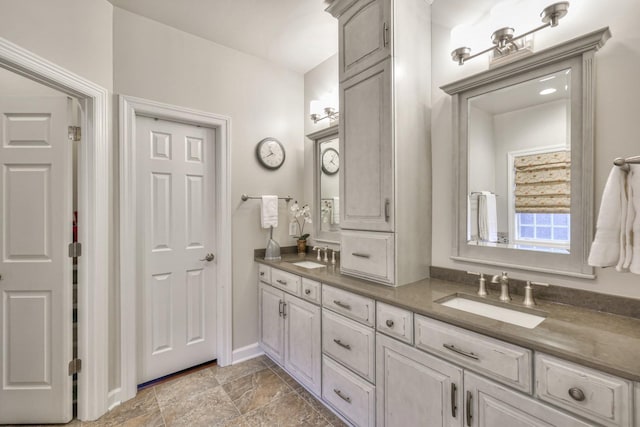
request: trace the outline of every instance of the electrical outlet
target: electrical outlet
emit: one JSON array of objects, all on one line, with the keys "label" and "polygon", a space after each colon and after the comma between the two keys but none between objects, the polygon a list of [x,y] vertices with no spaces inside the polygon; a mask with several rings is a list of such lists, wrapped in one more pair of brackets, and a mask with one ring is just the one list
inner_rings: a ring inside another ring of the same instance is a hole
[{"label": "electrical outlet", "polygon": [[290,222],[289,225],[289,236],[296,236],[298,235],[297,230],[297,223],[295,222]]}]

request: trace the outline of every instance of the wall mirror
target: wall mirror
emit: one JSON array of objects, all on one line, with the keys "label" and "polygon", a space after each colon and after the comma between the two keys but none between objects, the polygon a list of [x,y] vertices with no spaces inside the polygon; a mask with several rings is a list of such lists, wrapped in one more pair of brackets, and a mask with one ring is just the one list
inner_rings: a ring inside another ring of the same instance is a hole
[{"label": "wall mirror", "polygon": [[314,212],[313,216],[316,241],[339,244],[340,240],[340,214],[339,181],[340,155],[339,151],[338,124],[326,128],[307,135],[308,138],[314,141]]},{"label": "wall mirror", "polygon": [[589,278],[593,278],[593,268],[586,264],[593,231],[593,130],[594,54],[611,35],[606,28],[442,87],[452,97],[455,153],[454,171],[456,215],[452,259]]}]

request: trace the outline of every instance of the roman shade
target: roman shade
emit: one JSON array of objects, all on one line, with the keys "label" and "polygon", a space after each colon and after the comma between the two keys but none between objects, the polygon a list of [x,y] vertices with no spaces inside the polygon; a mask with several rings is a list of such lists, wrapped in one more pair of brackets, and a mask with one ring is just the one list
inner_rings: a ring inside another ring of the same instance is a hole
[{"label": "roman shade", "polygon": [[558,151],[514,157],[515,179],[515,207],[516,213],[570,213],[571,178],[570,174],[571,164],[571,151]]}]

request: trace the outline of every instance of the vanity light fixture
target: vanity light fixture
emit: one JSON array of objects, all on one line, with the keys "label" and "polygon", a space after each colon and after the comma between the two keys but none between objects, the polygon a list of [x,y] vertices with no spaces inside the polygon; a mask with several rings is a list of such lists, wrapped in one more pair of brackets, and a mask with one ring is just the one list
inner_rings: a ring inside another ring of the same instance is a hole
[{"label": "vanity light fixture", "polygon": [[321,102],[323,101],[313,100],[310,104],[310,117],[314,122],[314,124],[320,121],[328,118],[330,123],[334,123],[339,117],[339,112],[332,106],[326,106],[322,107]]},{"label": "vanity light fixture", "polygon": [[540,30],[549,27],[554,27],[558,25],[560,19],[568,13],[569,1],[562,1],[549,5],[542,11],[540,15],[543,25],[533,29],[520,35],[516,36],[514,28],[510,27],[504,27],[497,30],[492,34],[491,39],[494,45],[480,52],[471,55],[471,49],[468,47],[459,47],[451,52],[452,59],[462,65],[467,61],[474,58],[491,51],[498,57],[503,57],[508,55],[521,49],[522,45],[518,45],[517,41]]}]

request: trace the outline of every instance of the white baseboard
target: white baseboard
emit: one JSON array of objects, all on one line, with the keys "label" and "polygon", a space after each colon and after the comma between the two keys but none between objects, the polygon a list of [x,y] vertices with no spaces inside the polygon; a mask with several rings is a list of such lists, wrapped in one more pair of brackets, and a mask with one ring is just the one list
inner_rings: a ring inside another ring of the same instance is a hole
[{"label": "white baseboard", "polygon": [[263,355],[264,351],[260,347],[258,342],[233,350],[232,359],[232,364],[237,364],[256,357]]}]

